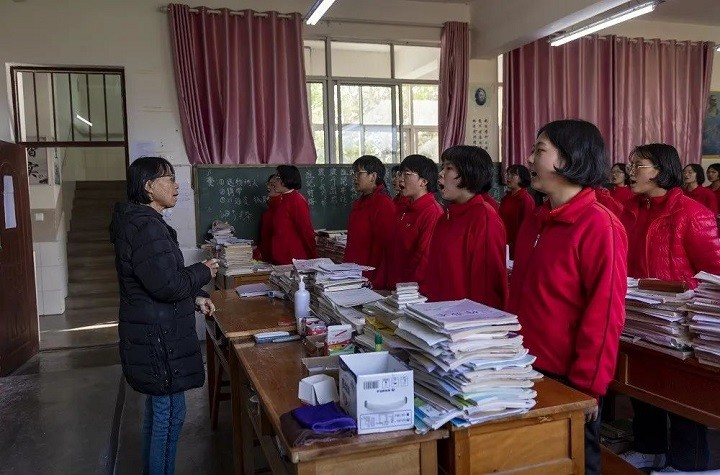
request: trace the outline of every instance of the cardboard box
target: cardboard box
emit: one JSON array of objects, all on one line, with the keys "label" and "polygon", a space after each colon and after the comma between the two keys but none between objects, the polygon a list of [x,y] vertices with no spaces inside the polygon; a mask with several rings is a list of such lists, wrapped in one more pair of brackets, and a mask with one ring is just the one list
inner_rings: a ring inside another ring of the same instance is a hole
[{"label": "cardboard box", "polygon": [[325,374],[332,377],[337,381],[339,380],[339,358],[336,354],[335,356],[325,356],[306,358],[302,358],[304,374],[308,376],[319,374]]},{"label": "cardboard box", "polygon": [[350,415],[355,418],[358,426],[358,434],[364,434],[409,429],[414,427],[414,397],[413,372],[404,364],[386,352],[373,352],[348,355],[340,355],[340,405]]},{"label": "cardboard box", "polygon": [[323,374],[318,374],[299,380],[298,398],[305,403],[311,405],[325,404],[329,402],[338,400],[338,393],[335,379],[330,376]]}]

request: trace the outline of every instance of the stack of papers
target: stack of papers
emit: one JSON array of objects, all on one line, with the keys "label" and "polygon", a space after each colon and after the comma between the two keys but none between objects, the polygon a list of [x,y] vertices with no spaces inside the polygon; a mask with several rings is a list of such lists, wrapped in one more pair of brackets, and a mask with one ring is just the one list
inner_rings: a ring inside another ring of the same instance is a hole
[{"label": "stack of papers", "polygon": [[414,371],[416,404],[416,428],[421,431],[438,428],[447,421],[462,427],[525,412],[535,405],[536,392],[532,389],[534,380],[542,376],[531,367],[535,359],[523,346],[517,316],[466,299],[455,301],[414,304],[407,305],[404,316],[398,319],[395,335],[409,344],[410,366]]},{"label": "stack of papers", "polygon": [[282,290],[288,296],[298,288],[294,281],[292,274],[295,268],[291,265],[278,265],[276,266],[272,266],[272,270],[269,281]]},{"label": "stack of papers", "polygon": [[253,284],[247,284],[238,286],[235,290],[239,297],[244,297],[267,296],[267,294],[274,289],[265,283],[255,283]]},{"label": "stack of papers", "polygon": [[246,273],[252,273],[257,262],[252,259],[252,241],[244,240],[239,240],[240,242],[218,245],[218,258],[220,266],[225,269],[227,275],[232,275],[235,273],[243,273],[243,271],[249,271]]},{"label": "stack of papers", "polygon": [[346,231],[334,231],[320,230],[316,232],[317,251],[319,255],[332,259],[335,262],[339,263],[343,262],[343,259],[347,241],[347,236]]},{"label": "stack of papers", "polygon": [[691,341],[685,306],[693,297],[693,291],[675,293],[645,290],[641,290],[635,287],[628,287],[626,298],[626,319],[621,339],[637,345],[650,348],[683,359],[689,357],[692,353],[690,345]]},{"label": "stack of papers", "polygon": [[693,335],[691,344],[696,357],[700,363],[720,367],[720,276],[704,272],[700,272],[694,277],[700,281],[694,296],[686,306],[689,311],[688,316],[689,328]]},{"label": "stack of papers", "polygon": [[391,296],[385,300],[385,303],[390,306],[399,310],[403,310],[407,305],[412,304],[423,303],[427,301],[427,298],[419,294],[419,286],[415,281],[410,283],[398,283],[396,286],[396,290],[392,292]]}]

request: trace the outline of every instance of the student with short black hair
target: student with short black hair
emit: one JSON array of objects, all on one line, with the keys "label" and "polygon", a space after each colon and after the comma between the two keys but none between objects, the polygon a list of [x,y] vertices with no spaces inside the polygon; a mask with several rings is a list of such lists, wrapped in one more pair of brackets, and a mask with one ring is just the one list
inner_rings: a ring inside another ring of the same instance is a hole
[{"label": "student with short black hair", "polygon": [[274,174],[268,177],[266,186],[268,195],[266,200],[267,208],[263,213],[261,217],[259,239],[254,258],[266,262],[273,262],[272,256],[271,235],[272,237],[273,216],[281,200],[281,195],[275,188],[276,175]]},{"label": "student with short black hair", "polygon": [[717,201],[718,210],[720,213],[720,163],[714,163],[709,165],[706,173],[709,184],[707,187],[710,191],[712,191]]},{"label": "student with short black hair", "polygon": [[503,309],[507,295],[507,272],[505,260],[505,229],[499,216],[479,193],[492,179],[494,163],[486,151],[476,146],[460,145],[448,148],[441,155],[442,166],[438,183],[442,198],[447,203],[444,215],[437,222],[432,238],[426,275],[421,284],[421,292],[432,302],[467,298],[492,307]]},{"label": "student with short black hair", "polygon": [[614,163],[611,168],[612,189],[610,191],[611,196],[619,203],[624,206],[629,200],[633,198],[634,194],[629,186],[629,175],[625,163]]},{"label": "student with short black hair", "polygon": [[702,204],[716,214],[718,213],[718,206],[716,197],[711,190],[703,186],[705,179],[705,175],[702,165],[692,163],[686,166],[683,171],[683,190],[685,195]]},{"label": "student with short black hair", "polygon": [[308,202],[303,195],[298,192],[302,186],[301,176],[297,167],[293,165],[279,165],[276,169],[276,178],[272,183],[275,189],[280,195],[280,201],[272,217],[271,246],[271,262],[278,265],[291,264],[293,259],[308,259],[317,257],[315,234],[312,224]]},{"label": "student with short black hair", "polygon": [[406,207],[408,203],[408,199],[401,192],[400,184],[401,172],[400,165],[396,165],[391,168],[391,174],[393,182],[393,190],[395,194],[393,201],[395,205],[397,211],[402,212]]},{"label": "student with short black hair", "polygon": [[490,193],[490,191],[492,188],[492,177],[490,182],[484,185],[482,190],[480,193],[481,198],[492,207],[495,212],[499,214],[499,203],[495,199]]},{"label": "student with short black hair", "polygon": [[376,271],[370,271],[364,274],[370,280],[374,279],[377,269],[381,264],[395,217],[395,207],[385,187],[384,179],[385,175],[385,166],[376,156],[364,155],[357,159],[353,164],[353,181],[355,188],[362,196],[353,201],[348,223],[347,243],[344,256],[344,262],[355,263],[375,267]]},{"label": "student with short black hair", "polygon": [[531,214],[535,207],[535,202],[532,196],[528,193],[527,189],[531,183],[529,170],[524,165],[512,165],[508,167],[506,174],[506,182],[507,192],[500,202],[499,213],[505,227],[507,242],[509,249],[510,260],[514,258],[515,240],[520,227],[525,218]]},{"label": "student with short black hair", "polygon": [[426,270],[430,243],[437,220],[442,214],[442,208],[435,199],[434,193],[437,189],[438,173],[437,164],[423,155],[409,155],[401,163],[400,189],[402,193],[408,200],[407,208],[398,211],[388,245],[381,265],[373,282],[374,287],[382,289],[394,289],[398,282],[422,282]]},{"label": "student with short black hair", "polygon": [[[531,175],[531,186],[547,195],[547,201],[536,209],[523,223],[516,239],[514,264],[507,310],[517,315],[521,324],[524,344],[536,358],[535,368],[598,399],[604,395],[614,375],[620,336],[624,323],[627,280],[627,238],[623,226],[614,214],[598,203],[593,188],[607,182],[609,166],[603,139],[595,124],[579,120],[559,120],[547,124],[539,130],[528,164]],[[586,416],[585,437],[585,474],[600,474],[599,405]]]}]

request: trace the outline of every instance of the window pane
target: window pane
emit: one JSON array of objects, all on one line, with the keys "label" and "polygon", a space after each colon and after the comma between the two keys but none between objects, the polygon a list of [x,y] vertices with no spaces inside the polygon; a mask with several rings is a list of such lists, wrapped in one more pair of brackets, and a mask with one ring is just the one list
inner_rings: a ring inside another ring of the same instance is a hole
[{"label": "window pane", "polygon": [[391,78],[390,55],[390,45],[382,44],[354,43],[344,42],[331,42],[331,58],[332,76],[338,77]]},{"label": "window pane", "polygon": [[18,76],[18,96],[21,128],[20,133],[21,140],[26,141],[37,141],[38,135],[35,118],[35,92],[33,73],[27,72],[21,72]]},{"label": "window pane", "polygon": [[342,126],[342,158],[341,163],[351,163],[356,159],[361,156],[361,127],[357,125]]},{"label": "window pane", "polygon": [[382,161],[386,163],[391,163],[393,160],[392,133],[392,127],[372,126],[366,128],[364,132],[364,150],[362,150],[362,154],[368,154],[377,156]]},{"label": "window pane", "polygon": [[434,160],[437,160],[439,149],[438,131],[418,131],[416,138],[417,149],[416,153],[424,155]]},{"label": "window pane", "polygon": [[394,49],[395,57],[395,77],[399,79],[426,80],[439,80],[439,72],[440,48],[434,47],[395,45]]},{"label": "window pane", "polygon": [[92,122],[90,120],[87,94],[88,94],[86,74],[71,74],[71,94],[73,109],[72,113],[73,117],[73,126],[75,134],[75,141],[89,141]]},{"label": "window pane", "polygon": [[73,141],[71,129],[73,120],[72,119],[73,115],[70,107],[69,84],[69,74],[65,73],[53,73],[54,81],[55,103],[55,117],[57,132],[57,141]]},{"label": "window pane", "polygon": [[325,149],[324,116],[324,106],[323,83],[307,83],[307,90],[311,123],[311,127],[313,132],[313,136],[317,157],[316,163],[326,163]]},{"label": "window pane", "polygon": [[320,40],[304,40],[304,57],[306,76],[325,76],[326,67],[325,60],[325,42]]},{"label": "window pane", "polygon": [[438,126],[438,86],[434,85],[412,85],[412,111],[413,125],[434,126]]},{"label": "window pane", "polygon": [[412,100],[412,85],[406,84],[402,84],[402,118],[403,124],[411,124],[412,122],[411,108]]},{"label": "window pane", "polygon": [[107,99],[108,123],[108,132],[110,141],[120,141],[125,140],[123,118],[122,88],[120,75],[116,74],[106,74],[105,83]]},{"label": "window pane", "polygon": [[[392,105],[391,88],[383,86],[362,86],[362,110],[363,124],[392,125]],[[343,102],[343,110],[345,106]]]},{"label": "window pane", "polygon": [[105,101],[105,92],[103,84],[103,74],[90,74],[88,77],[90,92],[90,115],[93,124],[92,129],[92,141],[106,141]]},{"label": "window pane", "polygon": [[352,86],[344,85],[340,87],[340,102],[339,106],[342,110],[341,115],[343,124],[361,124],[360,86]]}]

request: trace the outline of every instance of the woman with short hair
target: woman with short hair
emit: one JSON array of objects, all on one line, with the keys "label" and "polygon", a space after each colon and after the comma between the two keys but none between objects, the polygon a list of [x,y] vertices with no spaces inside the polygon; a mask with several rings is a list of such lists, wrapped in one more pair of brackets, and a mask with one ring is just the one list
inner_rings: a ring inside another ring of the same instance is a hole
[{"label": "woman with short hair", "polygon": [[705,181],[705,174],[703,168],[698,164],[688,164],[683,170],[682,174],[683,178],[683,190],[685,195],[702,204],[716,214],[718,213],[718,205],[717,200],[713,192],[707,188],[702,186]]},{"label": "woman with short hair", "polygon": [[520,165],[512,165],[507,169],[506,176],[506,184],[507,192],[500,202],[499,209],[499,213],[505,226],[507,243],[509,247],[509,255],[511,260],[514,259],[515,240],[521,225],[526,217],[530,215],[536,206],[533,197],[528,193],[527,189],[531,183],[530,173],[526,166]]},{"label": "woman with short hair", "polygon": [[720,163],[714,163],[709,165],[707,171],[706,176],[709,182],[707,189],[712,191],[717,200],[718,212],[720,212]]},{"label": "woman with short hair", "polygon": [[610,195],[619,203],[623,206],[634,196],[634,194],[629,186],[629,174],[625,163],[614,163],[611,168],[611,179],[613,187],[610,191]]}]

